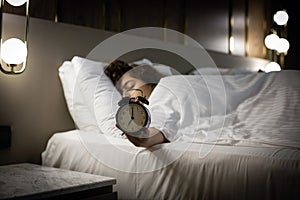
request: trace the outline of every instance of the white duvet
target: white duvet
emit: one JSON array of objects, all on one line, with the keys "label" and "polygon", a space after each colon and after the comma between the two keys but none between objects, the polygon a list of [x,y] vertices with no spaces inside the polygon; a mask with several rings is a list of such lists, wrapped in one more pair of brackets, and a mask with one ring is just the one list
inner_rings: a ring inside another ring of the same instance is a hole
[{"label": "white duvet", "polygon": [[177,141],[200,142],[234,144],[264,144],[294,147],[300,147],[300,82],[300,72],[296,71],[285,71],[281,72],[249,74],[245,75],[225,76],[206,75],[186,76],[179,75],[166,77],[161,80],[149,98],[150,104],[149,108],[152,116],[151,126],[155,127],[163,132],[170,141]]}]

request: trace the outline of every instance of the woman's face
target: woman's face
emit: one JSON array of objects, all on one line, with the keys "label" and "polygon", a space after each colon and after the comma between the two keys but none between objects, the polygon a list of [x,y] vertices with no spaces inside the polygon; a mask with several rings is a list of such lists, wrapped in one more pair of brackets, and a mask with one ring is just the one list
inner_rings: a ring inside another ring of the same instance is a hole
[{"label": "woman's face", "polygon": [[119,80],[116,85],[116,86],[121,93],[123,97],[128,96],[128,97],[132,97],[143,96],[148,99],[153,89],[154,88],[140,79],[132,77],[129,73],[125,73]]}]

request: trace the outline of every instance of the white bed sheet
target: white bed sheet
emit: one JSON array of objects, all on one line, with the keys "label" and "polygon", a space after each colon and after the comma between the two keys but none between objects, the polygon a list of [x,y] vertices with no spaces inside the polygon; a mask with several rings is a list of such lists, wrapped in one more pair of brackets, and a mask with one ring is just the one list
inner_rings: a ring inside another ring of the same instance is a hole
[{"label": "white bed sheet", "polygon": [[42,161],[43,165],[114,177],[118,180],[114,189],[118,192],[119,199],[235,199],[299,199],[300,195],[300,153],[299,149],[270,146],[222,145],[217,145],[177,142],[159,145],[148,149],[135,147],[127,139],[106,136],[98,133],[77,130],[55,133],[48,142],[47,147],[42,154]]}]

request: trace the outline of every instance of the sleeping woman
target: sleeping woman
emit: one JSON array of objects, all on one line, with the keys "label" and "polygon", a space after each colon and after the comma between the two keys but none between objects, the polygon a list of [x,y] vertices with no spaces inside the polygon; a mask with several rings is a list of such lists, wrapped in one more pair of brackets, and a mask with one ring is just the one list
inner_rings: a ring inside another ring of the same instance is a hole
[{"label": "sleeping woman", "polygon": [[[124,96],[131,97],[135,97],[139,95],[141,90],[143,93],[145,98],[148,99],[159,81],[163,76],[163,75],[153,68],[147,65],[130,65],[125,62],[120,60],[116,60],[108,65],[105,70],[105,74],[109,77],[120,93]],[[124,133],[127,137],[135,146],[142,147],[150,147],[157,144],[169,142],[161,131],[153,127],[150,127],[142,132],[143,137],[135,137],[129,134]]]},{"label": "sleeping woman", "polygon": [[288,121],[283,117],[288,116],[292,113],[296,116],[299,112],[298,106],[300,97],[299,87],[300,81],[298,73],[289,70],[278,73],[253,73],[245,75],[226,76],[178,75],[168,76],[164,77],[151,66],[131,66],[121,61],[115,61],[106,68],[105,73],[112,81],[116,87],[123,96],[135,97],[139,95],[138,91],[142,91],[150,102],[149,109],[151,113],[151,126],[142,133],[143,138],[133,136],[129,134],[125,133],[127,137],[134,145],[142,147],[149,147],[158,144],[170,142],[194,142],[233,145],[238,143],[249,144],[255,143],[285,146],[293,146],[299,148],[299,118],[291,117]]}]

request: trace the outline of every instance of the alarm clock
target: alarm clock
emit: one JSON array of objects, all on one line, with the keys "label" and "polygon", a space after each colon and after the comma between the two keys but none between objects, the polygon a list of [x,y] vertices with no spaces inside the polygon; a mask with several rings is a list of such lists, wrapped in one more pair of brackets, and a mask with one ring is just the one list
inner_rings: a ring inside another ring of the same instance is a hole
[{"label": "alarm clock", "polygon": [[149,111],[144,105],[144,104],[149,105],[149,104],[148,100],[140,96],[133,98],[125,97],[117,104],[120,106],[117,111],[116,116],[116,125],[119,129],[125,133],[130,134],[134,136],[136,136],[143,130],[148,128],[150,124],[151,120],[150,112]]}]

